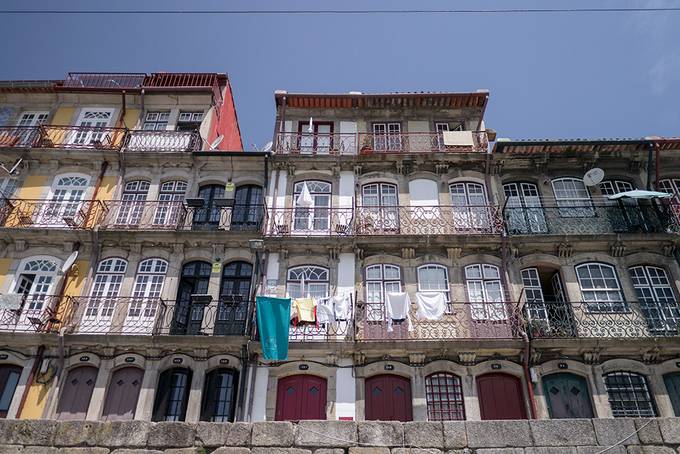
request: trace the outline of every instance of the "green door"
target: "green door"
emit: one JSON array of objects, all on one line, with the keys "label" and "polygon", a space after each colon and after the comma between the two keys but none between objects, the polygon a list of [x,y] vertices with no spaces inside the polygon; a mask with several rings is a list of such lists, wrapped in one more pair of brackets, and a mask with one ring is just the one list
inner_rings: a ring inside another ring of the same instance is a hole
[{"label": "green door", "polygon": [[585,378],[569,373],[555,373],[543,377],[543,382],[545,394],[549,409],[550,417],[554,419],[573,418],[594,418],[593,412],[587,384]]},{"label": "green door", "polygon": [[664,380],[668,393],[669,397],[671,401],[675,416],[680,416],[680,371],[675,373],[671,373],[664,376]]}]

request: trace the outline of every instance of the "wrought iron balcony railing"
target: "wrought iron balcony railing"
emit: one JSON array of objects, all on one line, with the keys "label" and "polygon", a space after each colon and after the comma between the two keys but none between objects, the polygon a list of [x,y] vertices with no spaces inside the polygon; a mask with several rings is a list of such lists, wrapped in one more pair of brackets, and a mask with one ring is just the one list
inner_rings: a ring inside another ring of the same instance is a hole
[{"label": "wrought iron balcony railing", "polygon": [[680,232],[680,225],[669,206],[657,205],[647,205],[598,202],[599,203],[580,203],[576,205],[521,207],[505,207],[504,212],[505,221],[509,235],[557,234],[562,235],[579,235],[617,233],[649,233]]},{"label": "wrought iron balcony railing", "polygon": [[125,139],[127,129],[123,128],[105,127],[73,126],[40,126],[40,136],[33,146],[37,148],[78,149],[89,150],[96,149],[120,151]]},{"label": "wrought iron balcony railing", "polygon": [[0,204],[0,226],[7,228],[47,228],[70,229],[87,229],[92,228],[99,223],[107,209],[102,202],[97,200],[38,200],[16,199],[1,199]]},{"label": "wrought iron balcony railing", "polygon": [[185,230],[203,230],[248,231],[252,232],[261,231],[262,226],[266,219],[266,210],[264,205],[246,205],[236,204],[232,206],[219,206],[216,202],[211,205],[206,205],[198,207],[186,206],[187,214],[184,224],[180,227]]},{"label": "wrought iron balcony railing", "polygon": [[265,235],[274,237],[287,236],[347,236],[353,234],[353,208],[339,208],[316,207],[312,208],[278,208],[268,210]]},{"label": "wrought iron balcony railing", "polygon": [[155,131],[135,130],[128,133],[125,144],[124,150],[134,152],[188,152],[199,151],[202,145],[202,141],[198,131]]},{"label": "wrought iron balcony railing", "polygon": [[526,321],[526,333],[533,338],[599,338],[610,338],[614,339],[629,338],[676,337],[680,335],[680,305],[676,300],[660,302],[559,302],[554,301],[542,302],[526,302],[523,306],[523,314]]},{"label": "wrought iron balcony railing", "polygon": [[400,340],[427,341],[485,339],[518,339],[522,330],[522,317],[516,302],[450,302],[448,306],[448,310],[440,320],[426,320],[417,318],[415,304],[410,307],[410,323],[406,320],[388,320],[384,303],[363,303],[358,308],[356,318],[357,322],[356,341],[391,341]]},{"label": "wrought iron balcony railing", "polygon": [[37,143],[40,137],[40,127],[14,126],[4,126],[0,128],[0,148],[31,148]]},{"label": "wrought iron balcony railing", "polygon": [[0,332],[56,333],[68,324],[77,310],[77,305],[72,304],[67,298],[50,295],[31,295],[10,294],[2,296],[5,308],[0,309]]},{"label": "wrought iron balcony railing", "polygon": [[443,152],[471,152],[486,153],[488,148],[488,140],[486,132],[470,132],[468,137],[454,145],[446,145],[444,134],[440,132],[389,133],[378,134],[374,133],[359,133],[358,143],[360,147],[359,153],[363,155],[386,153],[420,153]]},{"label": "wrought iron balcony railing", "polygon": [[134,89],[140,89],[146,76],[144,73],[108,73],[86,72],[70,72],[67,76],[62,85],[65,88],[76,89],[111,90]]},{"label": "wrought iron balcony railing", "polygon": [[503,220],[498,207],[494,206],[410,206],[376,207],[361,206],[356,208],[356,214],[354,220],[354,230],[357,235],[391,235],[395,234],[406,235],[499,234],[504,231]]},{"label": "wrought iron balcony railing", "polygon": [[306,133],[294,133],[290,132],[286,133],[277,133],[274,151],[277,154],[308,155],[357,155],[357,134],[351,133],[312,134]]},{"label": "wrought iron balcony railing", "polygon": [[239,296],[225,295],[218,300],[204,304],[185,302],[176,302],[168,303],[158,298],[124,297],[73,297],[80,309],[70,328],[74,334],[166,335],[190,335],[243,336],[248,334],[248,323],[253,305]]}]

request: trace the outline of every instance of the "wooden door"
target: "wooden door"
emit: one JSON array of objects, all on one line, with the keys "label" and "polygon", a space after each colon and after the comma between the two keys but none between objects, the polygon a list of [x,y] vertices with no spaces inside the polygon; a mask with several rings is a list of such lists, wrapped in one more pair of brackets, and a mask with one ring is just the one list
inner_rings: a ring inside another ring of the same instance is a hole
[{"label": "wooden door", "polygon": [[13,365],[0,365],[0,418],[6,418],[10,406],[22,371],[21,367]]},{"label": "wooden door", "polygon": [[501,373],[490,373],[477,377],[477,384],[481,415],[481,420],[527,419],[520,378]]},{"label": "wooden door", "polygon": [[104,420],[130,420],[134,419],[135,412],[144,374],[143,370],[136,367],[126,367],[117,370],[113,373],[107,390],[102,418]]},{"label": "wooden door", "polygon": [[412,421],[412,405],[410,380],[406,378],[394,375],[390,375],[384,374],[371,377],[366,379],[365,390],[365,420],[372,420],[395,421]]},{"label": "wooden door", "polygon": [[57,419],[62,420],[84,420],[86,416],[97,377],[98,369],[91,366],[82,366],[70,370],[62,387],[61,395],[57,409]]},{"label": "wooden door", "polygon": [[295,421],[300,420],[325,420],[326,416],[327,388],[326,379],[320,377],[309,375],[296,375],[279,379],[277,390],[277,401],[275,419],[280,421],[285,420]]},{"label": "wooden door", "polygon": [[556,373],[548,375],[543,378],[543,385],[550,415],[552,419],[571,418],[594,418],[593,410],[585,378],[569,373]]},{"label": "wooden door", "polygon": [[680,372],[676,373],[671,373],[663,376],[664,380],[667,390],[669,397],[671,401],[675,416],[680,416]]}]

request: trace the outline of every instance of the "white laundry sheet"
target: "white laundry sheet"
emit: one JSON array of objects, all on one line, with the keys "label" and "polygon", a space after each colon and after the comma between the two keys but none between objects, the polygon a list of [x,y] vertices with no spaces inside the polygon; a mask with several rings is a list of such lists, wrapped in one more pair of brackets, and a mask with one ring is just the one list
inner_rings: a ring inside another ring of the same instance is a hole
[{"label": "white laundry sheet", "polygon": [[418,319],[431,320],[440,320],[446,311],[446,300],[443,292],[416,292],[416,303],[417,309],[416,316]]},{"label": "white laundry sheet", "polygon": [[407,293],[403,292],[388,292],[386,295],[386,305],[387,327],[388,332],[393,332],[393,321],[398,320],[396,321],[406,320],[409,332],[413,330],[409,314],[411,302]]},{"label": "white laundry sheet", "polygon": [[332,323],[338,321],[345,321],[351,319],[351,307],[349,295],[344,295],[342,296],[338,296],[319,299],[316,302],[316,321],[321,324],[324,323]]}]

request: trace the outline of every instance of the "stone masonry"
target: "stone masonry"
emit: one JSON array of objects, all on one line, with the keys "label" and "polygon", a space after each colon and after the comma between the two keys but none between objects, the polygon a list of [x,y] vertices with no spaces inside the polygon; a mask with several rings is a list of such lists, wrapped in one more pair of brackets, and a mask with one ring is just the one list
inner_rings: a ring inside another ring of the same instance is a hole
[{"label": "stone masonry", "polygon": [[324,421],[234,423],[126,422],[61,422],[45,420],[0,420],[0,454],[283,454],[433,454],[437,453],[474,454],[643,454],[667,454],[680,453],[680,418],[656,418],[652,419],[602,419],[515,421],[425,422],[370,422]]}]

